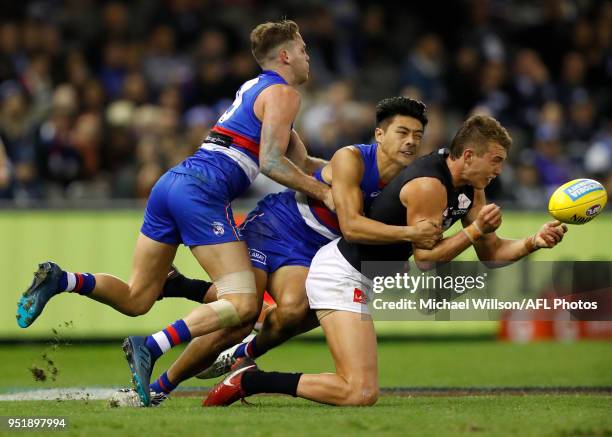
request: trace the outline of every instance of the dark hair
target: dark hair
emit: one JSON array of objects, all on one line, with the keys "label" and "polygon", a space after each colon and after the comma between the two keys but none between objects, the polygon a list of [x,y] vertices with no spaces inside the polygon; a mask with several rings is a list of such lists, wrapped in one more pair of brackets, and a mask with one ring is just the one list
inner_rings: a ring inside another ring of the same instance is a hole
[{"label": "dark hair", "polygon": [[471,146],[475,151],[478,156],[482,156],[488,149],[490,143],[493,142],[497,143],[507,150],[509,150],[512,144],[512,140],[506,129],[493,117],[484,115],[474,115],[466,120],[462,125],[454,137],[450,146],[450,153],[451,159],[457,159],[461,157],[466,146],[467,145]]},{"label": "dark hair", "polygon": [[256,61],[261,65],[265,62],[266,58],[271,50],[288,41],[295,40],[299,31],[298,25],[293,20],[283,20],[275,22],[268,22],[260,24],[251,32],[250,36],[252,53]]},{"label": "dark hair", "polygon": [[381,100],[376,106],[376,126],[380,128],[385,129],[391,121],[394,116],[399,115],[408,116],[419,120],[422,124],[424,129],[428,122],[425,104],[417,100],[405,97],[392,97]]}]

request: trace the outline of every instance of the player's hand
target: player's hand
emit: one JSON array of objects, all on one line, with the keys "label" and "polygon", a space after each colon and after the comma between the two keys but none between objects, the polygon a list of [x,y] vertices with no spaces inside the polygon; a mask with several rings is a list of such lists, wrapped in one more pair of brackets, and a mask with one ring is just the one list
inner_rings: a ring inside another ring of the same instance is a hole
[{"label": "player's hand", "polygon": [[442,228],[437,224],[428,220],[423,220],[418,222],[412,227],[412,231],[409,239],[415,247],[428,250],[433,248],[442,238]]},{"label": "player's hand", "polygon": [[545,223],[536,234],[534,238],[534,242],[538,248],[551,248],[557,245],[563,238],[568,229],[566,225],[561,223],[560,221],[550,221],[552,222]]},{"label": "player's hand", "polygon": [[493,232],[498,229],[501,224],[502,220],[501,208],[492,202],[491,204],[485,205],[479,212],[477,217],[475,221],[479,229],[485,234]]},{"label": "player's hand", "polygon": [[335,212],[335,206],[332,194],[332,190],[328,189],[324,198],[323,201],[326,207],[330,209],[331,211]]}]

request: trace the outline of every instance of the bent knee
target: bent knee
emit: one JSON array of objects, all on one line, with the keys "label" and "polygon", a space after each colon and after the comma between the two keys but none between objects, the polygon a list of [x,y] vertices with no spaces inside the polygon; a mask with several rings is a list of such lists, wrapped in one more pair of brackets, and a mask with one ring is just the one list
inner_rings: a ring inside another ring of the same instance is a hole
[{"label": "bent knee", "polygon": [[133,317],[137,317],[146,314],[150,310],[153,305],[153,302],[146,302],[131,302],[129,306],[123,309],[123,313],[128,316]]},{"label": "bent knee", "polygon": [[284,306],[282,307],[278,306],[275,310],[275,316],[278,322],[278,328],[283,331],[293,332],[299,327],[300,327],[308,312],[308,308],[293,308]]},{"label": "bent knee", "polygon": [[132,317],[140,316],[146,314],[151,309],[160,293],[160,292],[157,288],[149,287],[136,287],[130,283],[129,295],[127,296],[127,300],[122,311],[125,314]]},{"label": "bent knee", "polygon": [[364,385],[351,387],[345,401],[342,405],[349,406],[371,406],[375,404],[378,400],[379,396],[379,388],[376,386]]},{"label": "bent knee", "polygon": [[274,311],[276,316],[281,322],[283,326],[298,326],[307,316],[309,309],[307,298],[304,295],[304,299],[298,299],[282,300],[276,304],[277,306]]},{"label": "bent knee", "polygon": [[240,305],[237,309],[241,322],[242,326],[250,326],[252,330],[252,328],[259,317],[260,309],[256,302],[251,303],[247,303],[243,305]]},{"label": "bent knee", "polygon": [[259,317],[260,307],[257,297],[254,295],[249,295],[243,294],[241,295],[234,295],[240,297],[229,297],[233,295],[224,296],[224,299],[229,300],[234,307],[242,326],[253,326]]}]

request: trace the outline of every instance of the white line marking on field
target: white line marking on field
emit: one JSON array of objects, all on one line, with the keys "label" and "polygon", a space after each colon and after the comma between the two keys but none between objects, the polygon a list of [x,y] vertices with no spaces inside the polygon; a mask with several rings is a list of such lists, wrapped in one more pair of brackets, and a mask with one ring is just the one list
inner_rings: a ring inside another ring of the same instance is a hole
[{"label": "white line marking on field", "polygon": [[115,388],[94,388],[82,387],[80,388],[66,388],[44,389],[39,389],[0,394],[0,401],[22,401],[45,400],[103,400],[108,399],[118,390]]}]

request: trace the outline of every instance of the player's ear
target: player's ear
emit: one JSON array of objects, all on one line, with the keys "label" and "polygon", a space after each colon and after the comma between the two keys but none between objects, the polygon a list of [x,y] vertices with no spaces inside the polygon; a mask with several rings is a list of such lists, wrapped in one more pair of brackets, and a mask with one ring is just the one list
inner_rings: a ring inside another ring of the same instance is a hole
[{"label": "player's ear", "polygon": [[464,162],[469,163],[470,163],[472,159],[474,156],[474,151],[472,148],[468,147],[465,147],[463,153]]},{"label": "player's ear", "polygon": [[383,141],[384,137],[384,131],[382,128],[378,127],[376,127],[375,130],[375,139],[377,143],[381,143]]},{"label": "player's ear", "polygon": [[279,48],[279,58],[282,64],[289,64],[290,62],[290,56],[288,48],[284,45]]}]

